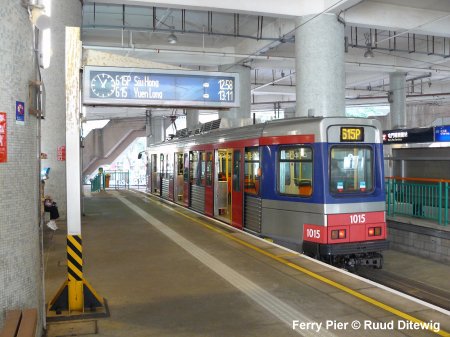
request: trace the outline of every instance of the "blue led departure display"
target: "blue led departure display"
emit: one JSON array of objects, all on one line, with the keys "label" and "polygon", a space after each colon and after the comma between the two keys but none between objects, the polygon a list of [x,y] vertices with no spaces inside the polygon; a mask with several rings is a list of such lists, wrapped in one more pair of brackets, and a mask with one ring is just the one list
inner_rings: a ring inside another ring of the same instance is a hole
[{"label": "blue led departure display", "polygon": [[111,105],[124,105],[131,106],[135,105],[176,106],[224,107],[235,107],[239,106],[238,90],[237,86],[238,80],[238,74],[228,73],[213,73],[189,71],[153,70],[130,68],[94,67],[85,67],[84,75],[84,94],[83,99],[85,104]]}]

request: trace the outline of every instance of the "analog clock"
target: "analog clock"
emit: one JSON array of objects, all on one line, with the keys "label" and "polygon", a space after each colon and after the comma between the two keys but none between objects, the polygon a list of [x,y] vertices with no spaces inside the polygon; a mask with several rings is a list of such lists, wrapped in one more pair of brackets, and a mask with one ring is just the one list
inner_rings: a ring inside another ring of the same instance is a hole
[{"label": "analog clock", "polygon": [[94,95],[98,97],[103,98],[109,97],[113,95],[115,91],[115,81],[113,77],[108,74],[102,73],[98,73],[100,74],[95,75],[93,79],[91,81],[91,90]]}]

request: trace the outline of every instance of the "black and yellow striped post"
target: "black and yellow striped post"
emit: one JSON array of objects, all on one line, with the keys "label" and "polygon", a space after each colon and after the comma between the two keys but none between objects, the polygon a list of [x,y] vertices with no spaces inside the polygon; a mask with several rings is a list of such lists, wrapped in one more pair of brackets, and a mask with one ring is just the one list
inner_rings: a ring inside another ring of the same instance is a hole
[{"label": "black and yellow striped post", "polygon": [[83,263],[82,258],[82,242],[81,235],[67,235],[67,261],[68,283],[69,311],[84,311],[83,290],[83,274],[82,267]]},{"label": "black and yellow striped post", "polygon": [[[83,273],[83,265],[81,227],[81,213],[82,187],[80,170],[81,164],[80,138],[81,122],[81,86],[80,69],[82,65],[82,46],[79,27],[65,27],[65,74],[65,96],[66,100],[65,113],[66,158],[65,156],[66,196],[67,250],[67,278],[47,307],[47,321],[53,320],[78,319],[107,316],[108,310],[106,300],[99,296],[87,282]],[[84,78],[90,80],[86,70]]]},{"label": "black and yellow striped post", "polygon": [[78,316],[88,313],[90,318],[94,312],[102,316],[107,315],[107,310],[104,299],[100,297],[85,279],[83,275],[82,242],[81,235],[67,235],[67,279],[49,304],[49,312],[46,318],[57,317]]}]

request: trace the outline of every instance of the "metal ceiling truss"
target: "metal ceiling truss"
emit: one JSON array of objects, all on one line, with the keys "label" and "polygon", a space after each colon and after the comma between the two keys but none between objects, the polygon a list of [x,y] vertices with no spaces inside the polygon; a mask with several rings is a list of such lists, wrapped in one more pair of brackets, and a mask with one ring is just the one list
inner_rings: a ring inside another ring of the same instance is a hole
[{"label": "metal ceiling truss", "polygon": [[[83,15],[86,19],[88,13],[93,16],[93,23],[86,24],[84,19],[82,29],[104,29],[111,30],[115,29],[125,31],[125,30],[139,32],[169,32],[193,34],[203,34],[250,39],[256,40],[275,41],[279,41],[281,37],[273,36],[264,36],[263,33],[264,16],[257,16],[255,22],[255,35],[240,34],[240,14],[236,13],[233,14],[233,32],[231,33],[218,31],[217,28],[213,29],[214,25],[214,15],[225,15],[222,13],[217,13],[210,11],[204,12],[207,17],[206,33],[204,28],[196,30],[186,28],[186,13],[190,13],[185,9],[178,10],[166,9],[170,10],[170,14],[159,17],[157,14],[158,10],[165,10],[165,8],[153,7],[148,22],[152,22],[152,26],[136,26],[128,23],[134,21],[130,19],[132,14],[126,12],[130,5],[108,5],[108,8],[112,6],[117,8],[121,7],[121,24],[116,25],[99,23],[99,15],[109,14],[101,10],[106,6],[94,3],[88,7],[94,10],[91,12],[87,12],[85,5],[83,7]],[[179,24],[167,24],[166,21],[168,16],[174,17],[173,12],[179,13]],[[199,11],[191,11],[193,12],[200,13]],[[149,7],[141,7],[147,9]],[[135,8],[138,6],[131,6]],[[160,27],[161,25],[166,27]]]},{"label": "metal ceiling truss", "polygon": [[[371,49],[393,52],[412,53],[426,55],[434,55],[446,58],[450,57],[450,38],[426,35],[421,35],[413,33],[399,34],[395,31],[374,29],[361,27],[349,26],[350,31],[347,35],[348,45],[353,48],[358,48],[365,49],[368,47],[367,42],[361,45],[360,37],[364,34],[369,34],[371,43]],[[418,42],[422,42],[425,47],[424,49],[419,49]],[[400,41],[406,48],[398,46]],[[386,36],[386,38],[380,40],[380,35]]]}]

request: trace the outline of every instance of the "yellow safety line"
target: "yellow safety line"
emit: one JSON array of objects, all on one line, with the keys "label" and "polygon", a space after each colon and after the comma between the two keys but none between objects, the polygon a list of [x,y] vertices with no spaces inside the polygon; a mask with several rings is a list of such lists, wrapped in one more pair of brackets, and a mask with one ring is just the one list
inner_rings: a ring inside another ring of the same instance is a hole
[{"label": "yellow safety line", "polygon": [[[245,241],[235,237],[233,235],[197,219],[183,213],[173,208],[172,209],[173,211],[213,231],[238,243],[262,254],[298,271],[308,275],[320,281],[347,293],[353,296],[391,313],[404,319],[417,323],[422,323],[426,324],[425,322],[408,314],[401,311],[379,301],[363,294],[348,287],[295,264],[281,257],[266,251]],[[450,333],[443,330],[435,331],[430,327],[428,330],[444,337],[450,337]],[[153,198],[147,198],[155,202],[156,202]]]},{"label": "yellow safety line", "polygon": [[283,258],[296,257],[297,257],[301,254],[287,253],[283,253],[285,254],[283,254],[274,255],[281,258],[285,257]]}]

